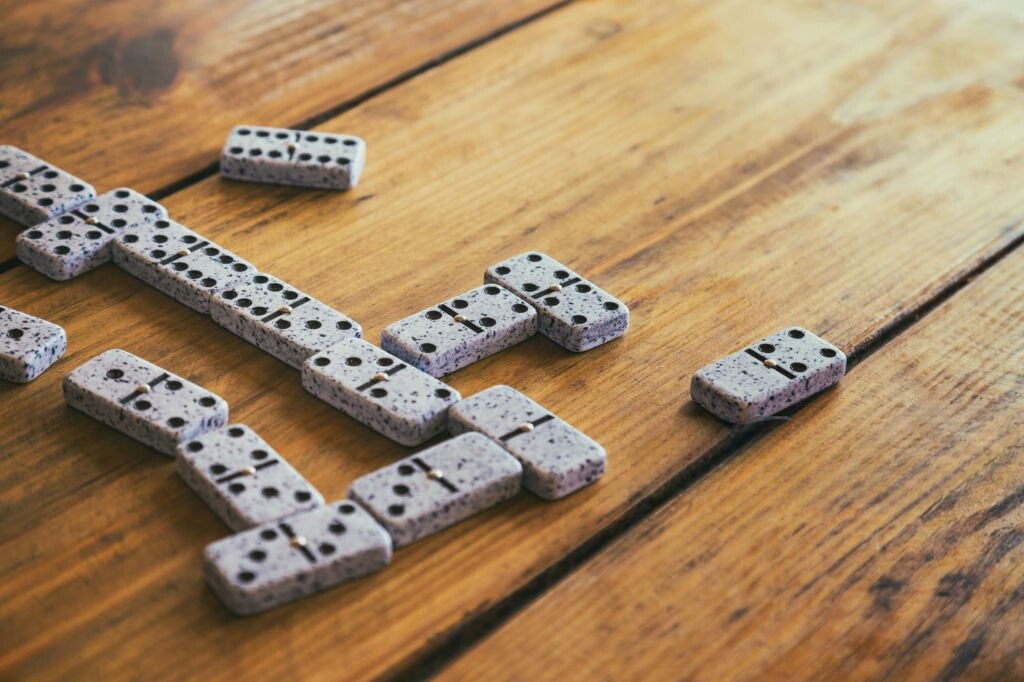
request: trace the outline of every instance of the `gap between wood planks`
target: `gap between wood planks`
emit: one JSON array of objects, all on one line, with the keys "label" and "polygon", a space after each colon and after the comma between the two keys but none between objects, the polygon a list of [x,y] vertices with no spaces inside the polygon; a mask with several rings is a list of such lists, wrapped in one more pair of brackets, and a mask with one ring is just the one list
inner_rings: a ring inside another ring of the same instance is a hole
[{"label": "gap between wood planks", "polygon": [[[439,67],[512,32],[529,25],[573,4],[577,0],[560,0],[553,4],[532,14],[493,30],[450,50],[444,52],[361,93],[330,108],[287,127],[300,130],[307,130],[359,106],[389,90],[398,87],[415,78]],[[160,201],[219,172],[219,162],[214,162],[178,180],[161,187],[147,195],[151,200]],[[0,276],[22,264],[16,256],[0,263]]]},{"label": "gap between wood planks", "polygon": [[[619,518],[588,539],[515,591],[480,613],[464,621],[442,640],[433,643],[423,652],[400,664],[387,675],[388,680],[418,680],[431,676],[443,669],[453,660],[495,631],[503,624],[570,575],[610,544],[636,527],[652,513],[689,489],[719,466],[726,463],[763,438],[815,398],[813,397],[783,412],[783,417],[746,425],[734,427],[731,433],[649,495],[637,501]],[[848,372],[916,324],[954,296],[974,279],[996,265],[1011,253],[1024,244],[1023,234],[970,269],[954,275],[941,285],[931,298],[899,315],[848,353]]]}]

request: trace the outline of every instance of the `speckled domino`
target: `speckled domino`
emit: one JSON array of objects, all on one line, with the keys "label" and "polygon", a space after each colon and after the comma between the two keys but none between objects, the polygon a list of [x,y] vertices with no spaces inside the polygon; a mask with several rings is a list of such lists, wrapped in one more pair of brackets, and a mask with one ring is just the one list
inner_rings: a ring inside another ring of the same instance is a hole
[{"label": "speckled domino", "polygon": [[305,389],[325,402],[385,436],[401,444],[410,446],[422,443],[445,429],[445,416],[449,407],[462,397],[450,386],[358,338],[349,338],[308,359],[303,366],[302,382]]},{"label": "speckled domino", "polygon": [[519,255],[490,267],[485,274],[485,282],[500,284],[538,309],[538,331],[570,351],[583,352],[625,335],[629,322],[629,311],[624,303],[547,255],[536,252]]},{"label": "speckled domino", "polygon": [[770,416],[838,382],[846,372],[846,356],[841,350],[801,327],[792,327],[756,342],[747,348],[702,368],[691,379],[691,396],[699,404],[717,416],[729,422],[746,423]]},{"label": "speckled domino", "polygon": [[391,538],[371,515],[350,499],[323,506],[256,527],[212,543],[204,551],[204,575],[210,587],[231,611],[239,615],[251,615],[335,586],[345,581],[378,571],[390,563],[392,552]]},{"label": "speckled domino", "polygon": [[257,126],[237,126],[230,132],[221,153],[220,170],[222,177],[238,180],[305,187],[343,190],[357,185],[365,162],[366,146],[362,139],[354,136]]},{"label": "speckled domino", "polygon": [[26,383],[33,380],[60,358],[67,348],[67,340],[65,330],[57,325],[36,317],[8,308],[0,307],[0,379],[17,383]]},{"label": "speckled domino", "polygon": [[95,190],[91,185],[60,169],[49,165],[40,159],[12,146],[2,145],[0,149],[0,213],[28,227],[45,221],[95,197]]},{"label": "speckled domino", "polygon": [[362,329],[356,322],[339,312],[278,279],[263,273],[258,273],[213,296],[210,305],[210,313],[214,321],[252,344],[299,370],[308,357],[347,338],[362,336]]},{"label": "speckled domino", "polygon": [[449,431],[455,435],[476,430],[489,437],[519,460],[523,466],[523,487],[544,499],[559,499],[592,483],[605,474],[606,452],[600,445],[520,392],[500,384],[459,402],[450,409],[448,415]]},{"label": "speckled domino", "polygon": [[204,314],[209,314],[210,300],[215,292],[229,287],[254,273],[256,268],[235,254],[207,240],[200,235],[173,221],[159,220],[152,225],[128,229],[117,236],[113,244],[113,260],[117,265],[148,284],[186,305]]},{"label": "speckled domino", "polygon": [[514,496],[520,490],[522,474],[521,464],[488,438],[476,433],[468,433],[449,440],[354,481],[349,490],[349,496],[363,505],[389,532],[397,549],[428,536]]},{"label": "speckled domino", "polygon": [[388,326],[382,332],[381,348],[435,377],[443,376],[521,342],[534,335],[537,329],[537,315],[535,310],[501,287],[492,284],[479,287],[429,309],[424,310]]},{"label": "speckled domino", "polygon": [[87,361],[65,377],[63,386],[65,399],[70,406],[169,456],[175,456],[177,443],[225,425],[228,417],[228,405],[223,399],[197,385],[174,375],[151,363],[121,349],[111,349]]},{"label": "speckled domino", "polygon": [[321,494],[257,434],[243,424],[235,424],[206,433],[177,445],[176,472],[233,531],[239,531],[322,505],[324,500]]},{"label": "speckled domino", "polygon": [[110,243],[118,233],[127,228],[151,224],[167,216],[166,208],[129,188],[117,188],[46,222],[32,227],[20,234],[16,241],[16,251],[20,260],[30,267],[54,280],[64,281],[89,271],[110,260]]}]

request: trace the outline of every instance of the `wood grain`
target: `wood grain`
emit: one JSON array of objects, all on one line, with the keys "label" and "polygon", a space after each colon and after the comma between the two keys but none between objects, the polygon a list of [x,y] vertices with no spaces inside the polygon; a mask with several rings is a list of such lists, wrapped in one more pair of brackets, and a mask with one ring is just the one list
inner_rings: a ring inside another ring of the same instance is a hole
[{"label": "wood grain", "polygon": [[694,680],[893,679],[970,679],[1015,680],[1024,678],[1024,491],[1024,350],[1019,329],[1024,316],[1024,252],[1019,250],[847,375],[836,398],[816,402],[691,490],[678,496],[458,661],[441,679],[690,679]]},{"label": "wood grain", "polygon": [[[29,387],[0,389],[0,410],[17,428],[0,432],[0,536],[0,666],[16,677],[236,677],[258,668],[266,677],[357,678],[396,670],[417,659],[619,519],[730,435],[729,429],[692,406],[686,398],[691,371],[752,339],[797,321],[852,351],[1024,233],[1020,198],[1005,190],[1024,169],[1024,154],[1006,141],[1024,138],[1023,89],[1002,78],[1014,54],[1009,35],[987,28],[1021,21],[1013,6],[992,2],[954,8],[944,2],[779,3],[667,1],[644,3],[593,2],[570,6],[324,123],[323,128],[363,131],[372,142],[370,166],[358,191],[344,194],[256,186],[210,178],[166,199],[173,217],[356,318],[375,342],[383,325],[479,283],[486,265],[527,249],[545,249],[629,303],[634,327],[624,339],[582,355],[570,354],[539,337],[450,377],[464,396],[500,382],[523,390],[607,446],[611,470],[598,485],[556,504],[524,497],[398,553],[389,570],[253,619],[232,619],[201,583],[198,552],[227,531],[174,476],[170,462],[63,406],[59,386],[63,374],[104,348],[123,346],[227,397],[235,417],[256,429],[331,499],[342,495],[349,481],[408,452],[346,419],[302,391],[297,373],[110,266],[59,286],[23,268],[0,275],[4,301],[67,326],[72,346],[67,357]],[[954,79],[940,69],[952,44],[990,55]],[[736,55],[736,46],[756,44],[772,63]],[[815,404],[839,401],[842,387]]]}]

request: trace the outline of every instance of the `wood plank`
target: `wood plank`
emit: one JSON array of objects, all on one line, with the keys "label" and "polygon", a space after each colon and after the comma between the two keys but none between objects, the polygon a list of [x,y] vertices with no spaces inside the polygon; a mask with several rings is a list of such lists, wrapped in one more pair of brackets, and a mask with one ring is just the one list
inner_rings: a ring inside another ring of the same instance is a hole
[{"label": "wood plank", "polygon": [[[239,123],[290,126],[323,113],[468,44],[560,3],[553,0],[432,0],[428,2],[308,0],[236,0],[214,3],[196,0],[154,4],[137,0],[63,0],[45,3],[10,2],[0,12],[0,142],[17,145],[85,179],[102,191],[127,184],[146,194],[214,164],[229,129]],[[0,262],[13,257],[13,237],[22,228],[0,217]],[[370,169],[376,163],[370,139]]]},{"label": "wood plank", "polygon": [[[1020,201],[1005,186],[1024,169],[1024,155],[1006,141],[1024,137],[1020,88],[1003,80],[1013,35],[987,29],[1019,20],[1012,7],[991,2],[954,10],[941,1],[793,4],[667,0],[643,4],[596,2],[571,6],[348,112],[323,127],[365,131],[375,142],[375,161],[358,192],[341,195],[207,180],[167,200],[173,216],[353,316],[374,341],[385,324],[479,283],[485,265],[529,248],[547,250],[622,297],[633,309],[634,328],[625,339],[582,355],[571,355],[540,337],[457,373],[450,380],[465,395],[500,382],[519,387],[605,444],[611,471],[597,486],[556,504],[522,498],[398,553],[392,567],[378,575],[250,620],[231,619],[201,583],[198,552],[225,531],[173,475],[169,462],[61,405],[60,376],[96,352],[118,345],[195,379],[229,399],[235,418],[253,426],[330,498],[340,496],[350,480],[407,452],[338,415],[300,390],[297,373],[110,267],[62,286],[21,268],[0,276],[6,302],[69,327],[70,355],[33,385],[0,392],[0,409],[21,427],[0,433],[0,516],[0,640],[10,643],[0,665],[17,677],[177,673],[215,679],[241,676],[258,664],[263,675],[333,678],[339,668],[354,678],[381,673],[416,658],[616,520],[728,436],[729,430],[686,400],[690,372],[727,350],[796,320],[852,350],[1022,233]],[[936,68],[951,43],[991,55],[954,78]],[[734,46],[754,44],[774,58],[773,68],[736,56]]]},{"label": "wood plank", "polygon": [[1024,513],[1021,471],[1024,466],[1024,346],[1020,343],[1024,313],[1024,249],[1019,249],[918,324],[854,368],[833,399],[816,402],[690,490],[685,491],[454,663],[441,678],[456,679],[952,679],[1021,679],[1024,675]]}]

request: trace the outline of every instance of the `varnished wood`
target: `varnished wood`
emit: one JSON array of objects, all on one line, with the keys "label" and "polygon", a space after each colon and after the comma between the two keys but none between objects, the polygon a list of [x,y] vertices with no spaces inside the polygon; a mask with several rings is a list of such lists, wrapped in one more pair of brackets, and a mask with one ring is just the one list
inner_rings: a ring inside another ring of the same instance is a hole
[{"label": "varnished wood", "polygon": [[[480,282],[485,266],[526,249],[544,249],[597,281],[631,305],[634,326],[625,339],[577,356],[539,337],[450,377],[464,395],[501,382],[522,389],[600,441],[609,451],[609,472],[599,484],[565,500],[547,504],[526,496],[397,553],[394,564],[380,574],[252,619],[233,619],[201,583],[199,551],[227,531],[175,477],[169,461],[63,406],[59,386],[62,375],[100,350],[124,346],[227,397],[235,419],[249,423],[331,499],[343,494],[349,481],[408,452],[359,426],[302,392],[297,373],[110,266],[66,284],[54,284],[22,267],[0,276],[4,301],[67,326],[70,354],[33,385],[0,389],[0,407],[9,422],[29,425],[0,432],[0,491],[0,621],[0,667],[19,677],[166,674],[222,679],[258,670],[267,677],[359,677],[402,669],[614,523],[730,435],[731,430],[687,402],[691,371],[752,339],[797,321],[852,351],[1023,234],[1021,201],[1005,188],[1024,171],[1024,156],[1006,141],[1024,138],[1020,87],[1005,77],[1013,61],[1015,8],[994,1],[955,9],[942,2],[777,3],[667,1],[575,3],[324,123],[323,128],[359,131],[371,141],[371,163],[358,190],[343,194],[257,186],[209,178],[165,200],[175,218],[356,318],[373,342],[386,324]],[[756,44],[772,65],[737,53],[736,46]],[[976,56],[970,65],[947,57],[953,45]],[[840,401],[842,387],[817,401],[824,407]]]},{"label": "varnished wood", "polygon": [[446,679],[862,679],[972,679],[1015,680],[1024,678],[1024,489],[1020,473],[1024,468],[1024,348],[1019,331],[1024,315],[1024,252],[1018,251],[850,373],[833,399],[815,402],[720,470],[672,501],[453,665]]}]

